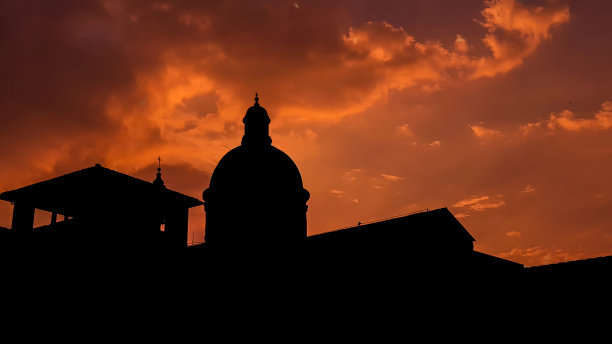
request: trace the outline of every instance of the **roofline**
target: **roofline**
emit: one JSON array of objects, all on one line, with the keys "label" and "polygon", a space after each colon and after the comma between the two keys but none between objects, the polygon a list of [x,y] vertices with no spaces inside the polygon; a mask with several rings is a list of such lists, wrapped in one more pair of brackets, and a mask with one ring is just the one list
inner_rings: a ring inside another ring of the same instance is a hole
[{"label": "roofline", "polygon": [[[87,170],[96,169],[101,169],[127,177],[134,181],[138,183],[144,184],[153,185],[153,183],[135,177],[115,170],[104,167],[99,164],[95,164],[94,166],[88,167],[78,170],[71,172],[49,179],[41,181],[28,185],[16,189],[5,191],[0,194],[0,200],[8,201],[12,203],[16,201],[15,197],[11,197],[13,193],[18,193],[22,190],[32,188],[42,184],[47,183],[54,180],[67,177],[71,175],[79,173]],[[194,205],[189,205],[189,209],[190,208],[198,206],[205,204],[203,202],[191,196],[185,195],[176,191],[166,188],[164,189],[169,192],[180,196],[184,198],[189,198],[190,203],[196,204]]]},{"label": "roofline", "polygon": [[34,186],[39,185],[50,181],[56,179],[68,176],[69,175],[77,173],[95,167],[99,166],[102,167],[101,165],[97,164],[96,165],[75,171],[67,173],[63,175],[57,176],[50,179],[39,181],[16,189],[4,191],[5,192],[0,193],[0,200],[6,200],[4,201],[14,202],[14,199],[11,199],[7,198],[7,193],[9,197],[11,193],[15,193],[27,188],[36,187]]},{"label": "roofline", "polygon": [[512,265],[518,268],[519,266],[523,268],[526,268],[523,264],[506,259],[498,257],[485,253],[478,251],[473,251],[473,255],[476,256],[480,256],[485,257],[488,259],[498,262],[502,264]]},{"label": "roofline", "polygon": [[443,208],[431,209],[431,210],[427,208],[425,209],[403,214],[381,219],[373,220],[365,222],[360,222],[356,225],[348,226],[334,229],[329,231],[308,236],[308,238],[312,238],[333,233],[336,233],[341,231],[359,228],[387,221],[410,217],[415,215],[434,212],[443,211],[447,211],[458,223],[470,237],[472,241],[476,241],[473,237],[448,209],[447,207],[441,207]]}]

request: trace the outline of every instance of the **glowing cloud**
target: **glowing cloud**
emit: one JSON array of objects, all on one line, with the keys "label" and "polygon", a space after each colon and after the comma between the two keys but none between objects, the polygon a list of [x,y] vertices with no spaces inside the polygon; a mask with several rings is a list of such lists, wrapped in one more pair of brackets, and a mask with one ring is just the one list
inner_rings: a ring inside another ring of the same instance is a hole
[{"label": "glowing cloud", "polygon": [[483,196],[481,197],[477,197],[467,198],[458,202],[453,205],[456,207],[463,207],[473,205],[479,202],[484,201],[489,199],[489,197],[487,196]]},{"label": "glowing cloud", "polygon": [[486,7],[481,13],[485,20],[479,23],[489,30],[483,41],[490,50],[493,56],[472,57],[468,55],[468,46],[466,40],[461,35],[457,35],[452,50],[447,49],[436,41],[419,42],[402,27],[392,25],[387,22],[369,22],[362,26],[350,28],[348,34],[343,37],[346,48],[352,53],[347,55],[347,67],[351,69],[361,67],[374,70],[376,75],[382,76],[374,91],[367,100],[371,101],[386,95],[389,90],[418,86],[426,92],[434,92],[442,88],[440,83],[449,81],[453,79],[489,77],[509,71],[522,63],[525,58],[532,54],[543,41],[549,38],[554,28],[569,21],[569,9],[568,5],[528,6],[514,0],[486,1]]},{"label": "glowing cloud", "polygon": [[547,122],[547,127],[553,130],[560,128],[570,131],[593,130],[604,130],[612,127],[612,101],[606,101],[601,105],[601,110],[596,113],[593,118],[576,118],[575,114],[569,110],[565,110],[558,114],[555,113],[551,114],[549,119]]},{"label": "glowing cloud", "polygon": [[408,124],[403,124],[397,127],[398,134],[399,133],[402,135],[410,137],[414,136],[414,135]]},{"label": "glowing cloud", "polygon": [[524,193],[532,193],[536,191],[537,190],[530,185],[526,185],[524,189],[521,191]]},{"label": "glowing cloud", "polygon": [[476,211],[482,211],[487,209],[491,209],[498,208],[506,204],[506,202],[502,200],[501,200],[499,201],[498,201],[478,203],[470,206],[470,208]]},{"label": "glowing cloud", "polygon": [[454,47],[455,51],[459,52],[460,53],[465,53],[467,52],[469,48],[465,39],[461,35],[457,35],[456,39],[455,40]]},{"label": "glowing cloud", "polygon": [[382,176],[385,180],[393,182],[397,182],[397,181],[405,179],[402,177],[400,177],[392,175],[386,174],[382,174]]},{"label": "glowing cloud", "polygon": [[481,125],[471,125],[473,126],[469,126],[476,137],[483,139],[494,137],[500,134],[500,132],[496,130],[490,129],[487,128]]},{"label": "glowing cloud", "polygon": [[579,248],[571,253],[567,250],[555,247],[532,246],[532,247],[523,248],[517,247],[505,252],[499,254],[500,257],[513,260],[521,260],[525,262],[526,266],[532,266],[549,264],[577,260],[585,258],[584,249]]},{"label": "glowing cloud", "polygon": [[483,210],[498,208],[506,204],[506,202],[502,200],[493,200],[488,196],[483,196],[479,197],[473,197],[467,198],[458,202],[454,204],[454,207],[468,207],[475,211],[485,211]]},{"label": "glowing cloud", "polygon": [[521,64],[524,59],[535,51],[542,41],[549,38],[554,28],[569,21],[569,5],[559,5],[549,2],[547,7],[541,6],[529,6],[515,0],[493,0],[488,2],[488,6],[481,13],[486,20],[480,24],[487,28],[488,32],[483,41],[491,50],[493,57],[482,58],[478,63],[478,67],[473,77],[491,76],[508,71]]},{"label": "glowing cloud", "polygon": [[362,169],[352,169],[354,170],[347,171],[343,173],[343,179],[347,181],[355,181],[358,179],[358,175],[362,172]]},{"label": "glowing cloud", "polygon": [[595,113],[592,117],[579,117],[572,111],[566,109],[558,113],[554,112],[550,114],[548,119],[536,122],[530,122],[524,125],[520,126],[519,131],[523,136],[527,136],[531,134],[536,134],[547,129],[549,133],[553,133],[558,130],[564,130],[574,132],[578,132],[586,130],[606,130],[612,128],[612,101],[606,101],[601,106],[600,110]]}]

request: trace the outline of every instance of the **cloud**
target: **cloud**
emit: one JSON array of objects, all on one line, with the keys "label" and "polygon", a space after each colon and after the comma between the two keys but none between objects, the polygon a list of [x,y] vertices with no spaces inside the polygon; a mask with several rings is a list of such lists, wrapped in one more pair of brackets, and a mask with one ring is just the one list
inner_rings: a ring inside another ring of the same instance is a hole
[{"label": "cloud", "polygon": [[493,56],[481,58],[478,62],[478,67],[472,77],[492,76],[509,71],[522,63],[525,58],[533,53],[543,40],[549,39],[554,28],[569,21],[569,6],[558,2],[549,2],[544,6],[529,6],[515,0],[493,0],[488,2],[488,6],[481,13],[485,20],[480,24],[489,30],[482,42],[491,50]]},{"label": "cloud", "polygon": [[403,124],[397,127],[398,134],[399,133],[402,135],[410,137],[414,136],[414,135],[408,124]]},{"label": "cloud", "polygon": [[506,202],[502,200],[493,200],[488,196],[482,196],[478,197],[474,196],[465,199],[458,202],[453,205],[455,207],[467,207],[475,211],[485,211],[483,210],[498,208],[506,204]]},{"label": "cloud", "polygon": [[522,234],[520,232],[516,231],[508,231],[510,232],[506,232],[505,235],[509,237],[520,237]]},{"label": "cloud", "polygon": [[412,36],[408,35],[402,27],[396,27],[385,21],[380,22],[369,22],[359,28],[355,27],[349,28],[348,34],[343,37],[345,44],[356,52],[364,53],[370,59],[381,62],[386,62],[401,57],[412,54],[416,55],[419,53],[418,48],[410,48],[418,43]]},{"label": "cloud", "polygon": [[534,132],[542,127],[542,123],[540,122],[530,122],[528,123],[520,126],[520,131],[523,136],[526,136]]},{"label": "cloud", "polygon": [[574,251],[570,251],[552,246],[550,247],[536,246],[524,248],[517,247],[499,254],[499,257],[517,261],[522,261],[527,266],[534,266],[558,263],[563,262],[584,259],[585,257],[584,249],[580,247]]},{"label": "cloud", "polygon": [[467,198],[458,202],[453,205],[456,207],[463,207],[473,205],[479,202],[484,201],[489,199],[489,197],[487,196],[480,196],[482,197],[477,197]]},{"label": "cloud", "polygon": [[443,88],[441,84],[452,80],[491,77],[501,73],[505,73],[521,64],[525,58],[533,54],[542,41],[550,38],[554,28],[569,21],[569,6],[550,3],[545,6],[529,6],[513,0],[487,1],[485,9],[481,13],[484,19],[480,24],[488,30],[483,40],[493,56],[470,56],[468,43],[463,36],[457,34],[453,49],[447,49],[437,41],[419,41],[402,27],[393,25],[386,21],[372,22],[349,28],[348,34],[343,36],[343,41],[347,51],[345,57],[347,62],[344,68],[352,69],[365,68],[376,76],[373,80],[377,82],[367,97],[362,97],[361,101],[370,103],[384,97],[391,90],[419,86],[422,91],[434,92]]},{"label": "cloud", "polygon": [[429,146],[436,147],[440,147],[441,143],[440,140],[435,140],[437,141],[433,141],[433,142],[428,144]]},{"label": "cloud", "polygon": [[469,126],[476,137],[484,139],[494,137],[500,134],[500,132],[496,130],[485,128],[484,126],[480,125],[472,125],[470,126]]},{"label": "cloud", "polygon": [[612,101],[607,101],[603,103],[598,111],[590,117],[579,117],[573,112],[566,109],[560,112],[551,112],[548,119],[534,122],[529,122],[519,127],[519,132],[524,136],[535,134],[539,134],[547,130],[549,134],[562,130],[573,132],[579,132],[587,130],[595,131],[600,130],[606,130],[612,128]]},{"label": "cloud", "polygon": [[405,179],[405,178],[392,175],[386,174],[382,174],[382,176],[385,180],[393,182],[396,182]]},{"label": "cloud", "polygon": [[507,252],[500,253],[499,256],[503,258],[522,257],[532,257],[541,255],[546,252],[542,247],[538,246],[533,246],[535,247],[530,247],[525,249],[519,248],[514,248],[511,250]]},{"label": "cloud", "polygon": [[330,193],[338,198],[343,198],[345,192],[344,191],[332,189],[331,191],[330,189]]},{"label": "cloud", "polygon": [[470,56],[467,40],[461,35],[456,35],[453,48],[449,50],[436,41],[419,41],[402,27],[393,25],[385,21],[377,22],[369,22],[360,26],[353,26],[343,38],[345,45],[353,54],[348,56],[349,66],[360,66],[367,61],[381,79],[371,100],[384,96],[389,90],[418,86],[429,93],[442,89],[441,83],[455,79],[489,77],[508,72],[522,63],[524,59],[533,54],[542,41],[550,38],[554,28],[569,21],[569,6],[550,3],[545,6],[529,6],[514,0],[495,0],[486,2],[486,7],[481,12],[483,20],[479,22],[488,31],[482,41],[489,49],[492,56]]},{"label": "cloud", "polygon": [[361,173],[362,171],[362,169],[355,169],[348,171],[344,172],[343,177],[345,180],[350,181],[354,181],[358,179],[357,175]]},{"label": "cloud", "polygon": [[524,189],[521,191],[524,193],[531,193],[536,191],[537,190],[530,185],[526,185]]},{"label": "cloud", "polygon": [[476,211],[482,211],[484,210],[498,208],[506,204],[506,202],[502,200],[497,201],[489,202],[478,203],[470,206],[470,208]]},{"label": "cloud", "polygon": [[466,39],[460,35],[457,35],[455,40],[454,47],[455,51],[459,52],[460,53],[466,53],[468,50],[469,48]]},{"label": "cloud", "polygon": [[549,118],[546,124],[549,129],[554,130],[561,128],[570,131],[595,130],[605,130],[612,127],[612,101],[606,101],[601,105],[601,109],[591,118],[576,118],[575,114],[569,110],[565,110],[560,113],[552,113]]}]

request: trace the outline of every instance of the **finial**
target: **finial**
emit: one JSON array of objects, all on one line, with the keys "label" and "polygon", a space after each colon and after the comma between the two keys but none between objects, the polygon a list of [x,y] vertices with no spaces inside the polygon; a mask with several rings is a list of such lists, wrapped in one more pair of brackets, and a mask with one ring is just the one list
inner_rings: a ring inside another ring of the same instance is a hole
[{"label": "finial", "polygon": [[158,185],[159,186],[164,187],[164,182],[162,178],[161,177],[161,157],[159,157],[157,158],[158,162],[158,167],[157,171],[156,178],[153,182],[154,185]]},{"label": "finial", "polygon": [[259,105],[258,101],[259,101],[258,93],[256,91],[255,96],[255,105]]}]

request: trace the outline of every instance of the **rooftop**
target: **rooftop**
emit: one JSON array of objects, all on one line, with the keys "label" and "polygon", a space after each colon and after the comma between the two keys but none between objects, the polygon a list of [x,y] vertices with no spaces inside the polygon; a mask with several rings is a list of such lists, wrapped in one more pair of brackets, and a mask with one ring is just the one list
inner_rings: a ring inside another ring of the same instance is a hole
[{"label": "rooftop", "polygon": [[97,165],[13,190],[7,191],[0,194],[0,199],[14,203],[24,202],[38,209],[74,216],[93,206],[100,206],[104,208],[122,206],[128,204],[134,206],[144,206],[154,201],[159,202],[161,197],[161,202],[189,208],[204,204],[197,199],[166,188],[101,166]]}]

